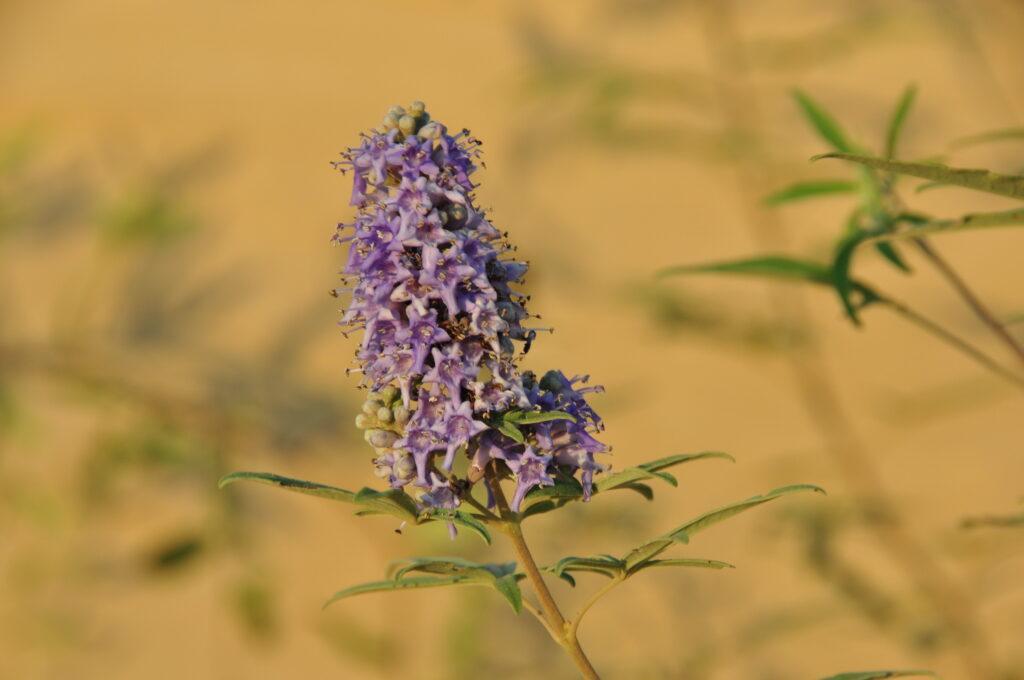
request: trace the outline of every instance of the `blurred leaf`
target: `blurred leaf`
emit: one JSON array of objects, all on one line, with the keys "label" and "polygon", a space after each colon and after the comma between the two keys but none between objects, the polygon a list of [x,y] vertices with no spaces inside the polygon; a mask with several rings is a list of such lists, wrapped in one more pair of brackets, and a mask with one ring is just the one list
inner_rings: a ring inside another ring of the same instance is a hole
[{"label": "blurred leaf", "polygon": [[847,139],[836,120],[825,110],[807,95],[799,90],[795,90],[793,95],[805,117],[822,138],[838,151],[852,153],[854,149]]},{"label": "blurred leaf", "polygon": [[1020,527],[1024,527],[1024,513],[1012,515],[995,515],[965,518],[961,524],[962,528],[993,527],[1013,528]]},{"label": "blurred leaf", "polygon": [[277,630],[277,619],[272,591],[265,583],[250,577],[241,580],[232,588],[231,599],[232,605],[235,613],[247,631],[254,636],[265,640],[273,636]]},{"label": "blurred leaf", "polygon": [[789,494],[806,491],[825,493],[820,487],[807,484],[801,484],[778,488],[767,493],[716,509],[678,526],[665,534],[636,548],[625,556],[624,560],[627,568],[631,569],[662,552],[676,542],[688,542],[691,535],[712,525],[725,520],[750,509]]},{"label": "blurred leaf", "polygon": [[400,519],[418,524],[418,509],[415,502],[410,496],[400,489],[391,489],[380,491],[364,487],[355,494],[355,502],[372,510],[377,510],[395,516]]},{"label": "blurred leaf", "polygon": [[917,89],[915,85],[911,85],[906,88],[897,105],[893,113],[887,132],[885,148],[885,158],[890,159],[894,157],[898,141],[901,132],[907,116],[912,107],[916,97]]},{"label": "blurred leaf", "polygon": [[906,273],[912,273],[912,269],[908,266],[893,244],[883,241],[874,243],[875,250],[897,268]]},{"label": "blurred leaf", "polygon": [[154,572],[164,572],[179,569],[194,561],[202,552],[205,546],[202,535],[197,533],[192,533],[174,538],[161,545],[146,558],[146,565],[148,570]]},{"label": "blurred leaf", "polygon": [[954,149],[962,148],[985,143],[1004,141],[1015,141],[1024,140],[1024,128],[1019,127],[1015,127],[985,132],[960,138],[951,142],[950,147]]},{"label": "blurred leaf", "polygon": [[139,242],[162,243],[190,234],[198,229],[199,222],[197,217],[185,211],[175,199],[154,190],[146,190],[122,199],[107,209],[100,218],[106,236],[116,243],[134,243]]},{"label": "blurred leaf", "polygon": [[938,677],[934,672],[923,670],[885,670],[881,671],[874,671],[850,672],[842,673],[824,678],[821,680],[885,680],[890,678],[911,677]]},{"label": "blurred leaf", "polygon": [[856,182],[845,180],[817,180],[796,183],[775,192],[764,198],[764,204],[771,206],[775,206],[787,203],[815,198],[827,195],[856,193],[860,185]]},{"label": "blurred leaf", "polygon": [[833,282],[830,269],[825,265],[816,262],[783,256],[764,256],[746,259],[699,265],[684,265],[671,267],[660,270],[657,274],[659,278],[684,274],[719,273],[745,275],[768,278],[808,281],[831,286]]},{"label": "blurred leaf", "polygon": [[[395,575],[390,580],[362,584],[339,591],[323,606],[327,607],[337,601],[357,594],[416,588],[441,587],[455,585],[479,585],[492,587],[508,601],[517,614],[522,610],[522,596],[517,582],[520,577],[515,574],[515,563],[495,564],[481,564],[460,558],[442,557],[408,558],[395,564],[388,570]],[[425,577],[420,576],[406,577],[411,571],[432,574]]]},{"label": "blurred leaf", "polygon": [[918,163],[886,160],[878,158],[850,153],[827,153],[813,157],[812,161],[823,159],[837,159],[850,161],[881,170],[940,182],[997,195],[1024,200],[1024,176],[1002,175],[982,169],[965,169],[952,167],[936,163]]},{"label": "blurred leaf", "polygon": [[527,425],[559,420],[567,420],[575,422],[575,417],[567,413],[560,411],[522,411],[516,410],[506,412],[503,417],[506,422],[510,422],[516,425]]},{"label": "blurred leaf", "polygon": [[1024,311],[1019,313],[1013,314],[1005,318],[1003,323],[1006,325],[1010,325],[1017,324],[1024,322]]}]

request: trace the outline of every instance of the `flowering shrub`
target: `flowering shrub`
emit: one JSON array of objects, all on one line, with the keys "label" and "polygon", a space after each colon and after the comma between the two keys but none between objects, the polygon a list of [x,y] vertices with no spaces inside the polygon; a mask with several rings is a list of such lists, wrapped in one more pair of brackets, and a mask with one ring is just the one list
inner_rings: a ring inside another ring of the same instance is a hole
[{"label": "flowering shrub", "polygon": [[[345,152],[337,167],[352,176],[353,223],[340,225],[334,240],[349,246],[344,285],[334,293],[349,299],[341,324],[362,335],[356,358],[363,385],[370,391],[355,422],[374,451],[374,474],[388,484],[385,490],[364,489],[356,491],[259,472],[236,472],[222,479],[221,485],[246,479],[358,505],[360,514],[391,514],[407,525],[446,522],[453,537],[458,526],[470,530],[491,543],[491,526],[508,536],[520,562],[482,565],[457,558],[411,558],[384,580],[338,591],[330,602],[361,593],[410,588],[468,585],[493,586],[517,612],[524,608],[536,617],[586,677],[598,677],[578,642],[577,629],[584,614],[602,594],[634,575],[651,567],[731,567],[720,560],[658,558],[665,551],[714,523],[792,492],[822,490],[809,484],[785,487],[705,513],[625,552],[622,556],[566,557],[539,568],[520,529],[524,519],[621,488],[652,499],[651,480],[678,483],[665,469],[698,459],[732,459],[720,451],[676,455],[615,472],[596,456],[609,451],[596,437],[603,423],[586,398],[602,388],[587,385],[587,378],[550,370],[540,376],[519,366],[539,330],[528,325],[527,297],[514,289],[526,275],[527,265],[509,257],[514,248],[474,203],[472,181],[480,146],[465,130],[455,134],[430,117],[421,101],[404,108],[392,107],[380,128],[364,135],[360,145]],[[610,579],[573,617],[564,617],[540,572],[549,572],[575,587],[575,573],[593,573]],[[529,580],[539,601],[535,604],[520,591],[519,582]],[[502,484],[511,486],[510,500]]]}]

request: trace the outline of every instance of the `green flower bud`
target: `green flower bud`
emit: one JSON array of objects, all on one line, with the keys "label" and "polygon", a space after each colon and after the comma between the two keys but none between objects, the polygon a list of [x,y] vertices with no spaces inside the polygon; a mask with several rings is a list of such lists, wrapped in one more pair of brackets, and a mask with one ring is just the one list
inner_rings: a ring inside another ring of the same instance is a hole
[{"label": "green flower bud", "polygon": [[406,112],[403,107],[398,105],[394,105],[387,110],[387,115],[393,115],[396,119],[400,119]]},{"label": "green flower bud", "polygon": [[358,429],[365,430],[372,426],[372,420],[365,414],[361,413],[356,416],[355,420],[355,424]]},{"label": "green flower bud", "polygon": [[419,117],[425,113],[425,103],[419,100],[416,100],[411,103],[408,108],[408,113],[415,117]]},{"label": "green flower bud", "polygon": [[378,409],[376,416],[381,423],[388,424],[393,420],[393,412],[388,408],[383,406]]},{"label": "green flower bud", "polygon": [[399,117],[391,113],[387,113],[382,120],[382,124],[385,130],[390,130],[398,127]]}]

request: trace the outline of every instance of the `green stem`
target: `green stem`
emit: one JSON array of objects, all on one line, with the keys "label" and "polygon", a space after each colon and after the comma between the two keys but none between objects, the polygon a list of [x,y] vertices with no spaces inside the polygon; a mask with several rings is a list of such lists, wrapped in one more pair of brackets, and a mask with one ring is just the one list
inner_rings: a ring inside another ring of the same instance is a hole
[{"label": "green stem", "polygon": [[575,639],[580,624],[584,616],[593,605],[601,598],[621,583],[625,578],[625,574],[614,576],[610,581],[601,588],[594,592],[582,606],[575,616],[571,620],[568,625],[568,631]]},{"label": "green stem", "polygon": [[599,676],[584,652],[575,634],[575,630],[571,630],[546,584],[524,538],[518,517],[510,509],[493,467],[488,467],[486,478],[502,518],[504,531],[512,543],[518,558],[540,602],[549,633],[571,658],[584,678],[588,680],[599,680]]}]

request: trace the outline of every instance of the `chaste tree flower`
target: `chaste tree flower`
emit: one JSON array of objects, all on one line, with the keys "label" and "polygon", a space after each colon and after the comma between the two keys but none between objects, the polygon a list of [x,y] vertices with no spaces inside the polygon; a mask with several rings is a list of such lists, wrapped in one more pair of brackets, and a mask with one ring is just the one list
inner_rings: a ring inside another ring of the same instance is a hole
[{"label": "chaste tree flower", "polygon": [[[604,426],[584,395],[602,388],[586,385],[588,378],[550,370],[540,378],[519,366],[539,330],[523,325],[530,319],[525,296],[512,287],[522,282],[529,265],[511,258],[512,247],[475,204],[473,176],[481,145],[465,129],[453,136],[444,125],[432,120],[421,101],[406,107],[391,107],[380,128],[363,135],[361,144],[345,152],[336,167],[352,174],[351,204],[357,212],[354,222],[340,225],[333,241],[349,246],[343,279],[350,298],[341,322],[349,331],[363,331],[356,357],[363,382],[371,391],[356,422],[375,451],[375,473],[395,488],[404,488],[425,507],[453,508],[459,505],[459,489],[478,481],[492,461],[516,482],[510,506],[516,512],[530,489],[553,484],[557,475],[576,475],[589,499],[594,472],[604,469],[594,456],[609,449],[593,436]],[[466,460],[464,480],[455,475],[460,458]]]}]

